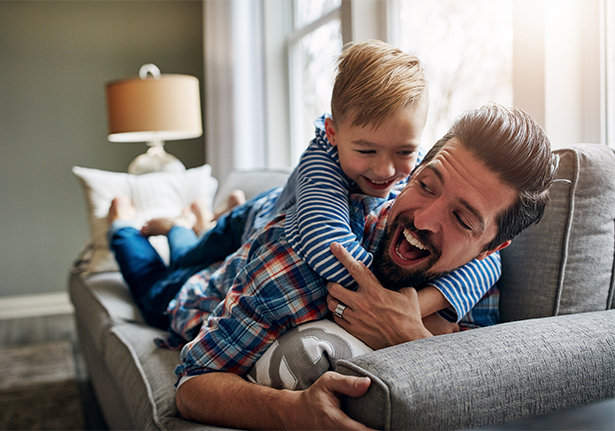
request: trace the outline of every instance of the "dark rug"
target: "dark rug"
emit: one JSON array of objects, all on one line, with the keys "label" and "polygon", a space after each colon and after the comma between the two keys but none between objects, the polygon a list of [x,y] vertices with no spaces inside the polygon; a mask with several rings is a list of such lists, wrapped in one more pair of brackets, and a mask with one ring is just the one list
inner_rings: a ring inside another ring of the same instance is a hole
[{"label": "dark rug", "polygon": [[76,371],[72,342],[63,340],[31,345],[10,347],[4,346],[0,347],[0,430],[79,430],[85,428],[84,417]]}]

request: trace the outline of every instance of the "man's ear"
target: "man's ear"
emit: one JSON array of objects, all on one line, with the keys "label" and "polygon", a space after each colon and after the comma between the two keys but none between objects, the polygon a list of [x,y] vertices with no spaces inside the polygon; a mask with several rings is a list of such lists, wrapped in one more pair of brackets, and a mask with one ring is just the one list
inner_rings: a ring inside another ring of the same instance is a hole
[{"label": "man's ear", "polygon": [[507,240],[494,249],[485,251],[479,254],[475,259],[482,260],[494,253],[503,249],[507,247],[511,244],[512,240]]},{"label": "man's ear", "polygon": [[330,117],[326,117],[324,122],[325,126],[325,131],[327,138],[329,142],[332,146],[336,146],[337,144],[336,137],[337,139],[335,127],[334,126],[333,121]]}]

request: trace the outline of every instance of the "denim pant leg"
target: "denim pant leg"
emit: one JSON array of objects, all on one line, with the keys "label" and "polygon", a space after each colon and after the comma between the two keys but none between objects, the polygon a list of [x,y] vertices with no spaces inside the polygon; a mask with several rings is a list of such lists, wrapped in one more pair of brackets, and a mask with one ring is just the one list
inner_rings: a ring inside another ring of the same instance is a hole
[{"label": "denim pant leg", "polygon": [[[182,252],[177,251],[173,257],[173,268],[196,266],[201,266],[206,267],[223,260],[230,255],[239,249],[242,244],[241,240],[246,222],[253,204],[252,199],[244,204],[237,206],[230,211],[219,218],[215,226],[201,237],[195,246]],[[174,227],[170,233],[177,233]],[[171,243],[171,236],[169,240]]]},{"label": "denim pant leg", "polygon": [[148,240],[140,234],[138,230],[132,227],[112,226],[108,234],[110,247],[114,253],[122,274],[131,291],[133,297],[148,324],[163,329],[168,329],[169,322],[166,310],[170,302],[188,278],[196,272],[196,268],[184,268],[180,270],[171,271],[166,265]]},{"label": "denim pant leg", "polygon": [[199,242],[199,239],[193,230],[180,226],[173,226],[167,234],[167,238],[169,246],[170,256],[170,268],[174,269],[182,266],[176,262]]}]

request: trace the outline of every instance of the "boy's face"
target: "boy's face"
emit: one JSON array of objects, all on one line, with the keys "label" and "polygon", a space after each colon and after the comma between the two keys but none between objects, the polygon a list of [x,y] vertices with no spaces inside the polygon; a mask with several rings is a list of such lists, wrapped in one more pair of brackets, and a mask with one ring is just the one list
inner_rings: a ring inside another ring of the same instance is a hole
[{"label": "boy's face", "polygon": [[325,129],[329,142],[338,149],[340,164],[345,174],[359,185],[363,193],[372,196],[386,198],[395,184],[401,180],[409,176],[416,163],[426,115],[426,108],[422,107],[408,106],[391,115],[377,129],[369,125],[360,127],[352,125],[353,113],[348,115],[346,121],[339,123],[334,128],[333,121],[329,118],[325,120]]}]

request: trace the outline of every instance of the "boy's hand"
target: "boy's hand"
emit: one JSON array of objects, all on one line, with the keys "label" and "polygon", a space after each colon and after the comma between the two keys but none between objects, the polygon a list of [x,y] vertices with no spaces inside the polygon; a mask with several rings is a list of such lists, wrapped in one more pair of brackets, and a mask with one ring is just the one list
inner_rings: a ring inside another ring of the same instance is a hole
[{"label": "boy's hand", "polygon": [[327,300],[329,310],[334,312],[339,302],[346,306],[341,318],[334,314],[335,322],[374,349],[378,349],[433,335],[423,325],[416,289],[406,288],[398,292],[392,291],[384,288],[370,270],[361,263],[356,261],[340,244],[333,243],[330,248],[334,256],[343,264],[353,277],[359,286],[356,292],[346,289],[339,284],[330,282],[328,286],[329,293]]}]

